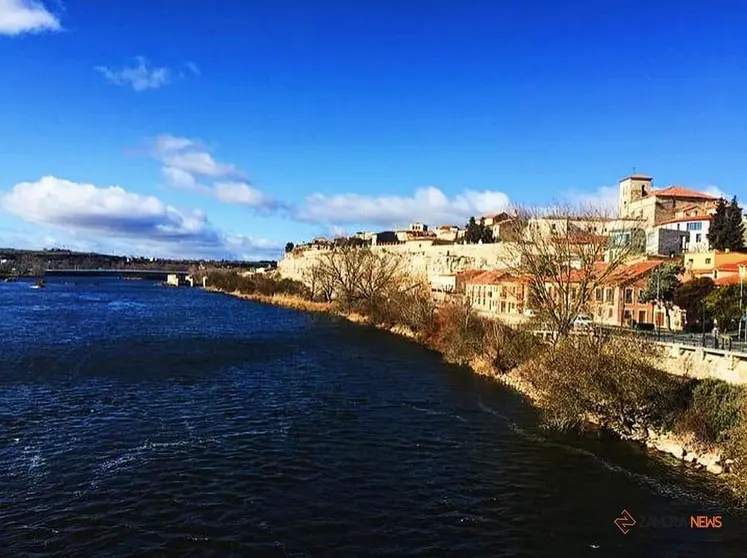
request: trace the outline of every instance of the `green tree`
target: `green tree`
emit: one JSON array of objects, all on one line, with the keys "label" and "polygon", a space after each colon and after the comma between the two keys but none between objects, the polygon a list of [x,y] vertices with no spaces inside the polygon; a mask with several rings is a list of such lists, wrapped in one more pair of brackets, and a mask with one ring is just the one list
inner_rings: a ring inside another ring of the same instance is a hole
[{"label": "green tree", "polygon": [[714,215],[713,216],[707,236],[712,248],[718,250],[742,251],[744,248],[744,224],[742,218],[742,212],[737,202],[737,198],[735,196],[729,204],[722,198],[719,201]]},{"label": "green tree", "polygon": [[703,314],[703,305],[706,298],[715,288],[713,280],[708,277],[702,277],[682,284],[677,287],[675,291],[673,300],[674,304],[686,312],[686,321],[689,326],[693,326],[697,324],[702,326]]},{"label": "green tree", "polygon": [[490,227],[486,226],[482,218],[478,223],[474,217],[471,216],[465,228],[465,232],[464,241],[467,243],[493,243],[494,241],[493,231]]},{"label": "green tree", "polygon": [[740,285],[736,284],[718,288],[714,290],[706,296],[705,301],[706,308],[716,321],[719,328],[723,333],[736,327],[741,314],[740,303]]},{"label": "green tree", "polygon": [[661,304],[664,306],[667,323],[667,328],[670,329],[670,311],[672,307],[675,293],[677,288],[680,284],[679,276],[683,271],[682,265],[678,262],[664,262],[652,270],[645,286],[641,291],[639,295],[640,302],[644,303]]},{"label": "green tree", "polygon": [[287,253],[292,252],[295,247],[294,243],[290,242],[287,242],[285,246],[285,253]]}]

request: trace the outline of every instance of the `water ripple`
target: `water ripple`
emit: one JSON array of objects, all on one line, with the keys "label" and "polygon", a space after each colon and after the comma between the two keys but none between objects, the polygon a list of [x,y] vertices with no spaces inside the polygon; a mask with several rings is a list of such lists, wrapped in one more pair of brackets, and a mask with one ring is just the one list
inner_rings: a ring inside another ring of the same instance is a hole
[{"label": "water ripple", "polygon": [[723,532],[646,533],[646,537],[621,539],[611,522],[624,506],[634,513],[683,515],[719,507],[708,486],[667,462],[634,453],[631,444],[556,436],[538,429],[535,412],[507,390],[442,363],[436,355],[394,337],[341,322],[184,289],[163,289],[141,282],[109,282],[93,285],[58,285],[43,293],[0,287],[0,305],[6,313],[0,324],[0,338],[8,355],[0,382],[0,536],[7,556],[424,556],[693,555],[718,542],[736,556],[744,543],[744,515],[732,508]]}]

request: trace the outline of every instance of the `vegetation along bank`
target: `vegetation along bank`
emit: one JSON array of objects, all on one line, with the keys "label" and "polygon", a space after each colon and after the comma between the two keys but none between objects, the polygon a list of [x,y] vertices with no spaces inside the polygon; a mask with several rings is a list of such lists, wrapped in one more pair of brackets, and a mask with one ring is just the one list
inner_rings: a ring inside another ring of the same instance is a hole
[{"label": "vegetation along bank", "polygon": [[544,343],[525,328],[508,326],[476,315],[465,303],[453,302],[436,307],[427,288],[405,274],[387,258],[363,249],[332,254],[315,268],[306,284],[269,275],[244,275],[230,271],[207,271],[209,289],[299,310],[336,314],[357,322],[368,323],[411,338],[442,354],[446,362],[469,366],[477,373],[489,376],[524,394],[541,410],[547,427],[568,430],[602,429],[639,442],[721,476],[737,496],[747,501],[747,399],[744,388],[716,380],[696,380],[667,374],[657,368],[658,349],[637,338],[562,335],[553,343]]}]

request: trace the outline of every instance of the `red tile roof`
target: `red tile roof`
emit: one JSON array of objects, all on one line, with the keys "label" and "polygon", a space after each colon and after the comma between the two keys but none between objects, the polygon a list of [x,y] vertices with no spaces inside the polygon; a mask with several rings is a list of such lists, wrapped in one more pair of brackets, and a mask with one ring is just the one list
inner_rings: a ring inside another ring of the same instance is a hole
[{"label": "red tile roof", "polygon": [[469,280],[483,273],[483,270],[479,270],[470,269],[455,274],[460,278],[465,280]]},{"label": "red tile roof", "polygon": [[740,280],[739,275],[735,274],[736,275],[731,275],[714,280],[714,284],[717,286],[726,286],[730,285],[739,284]]},{"label": "red tile roof", "polygon": [[713,196],[680,186],[670,186],[661,190],[654,190],[652,194],[659,197],[684,198],[688,198],[708,200],[717,200],[718,198]]},{"label": "red tile roof", "polygon": [[495,285],[503,283],[526,283],[529,278],[523,278],[504,270],[495,270],[493,271],[486,271],[468,280],[468,284],[479,285]]},{"label": "red tile roof", "polygon": [[719,265],[717,264],[715,268],[717,271],[732,272],[738,272],[741,265],[742,266],[747,266],[747,257],[743,258],[745,259],[730,262]]},{"label": "red tile roof", "polygon": [[707,221],[712,221],[712,215],[699,215],[697,216],[683,217],[671,219],[658,224],[659,225],[664,225],[673,223],[684,222]]},{"label": "red tile roof", "polygon": [[622,266],[619,267],[610,273],[605,282],[620,284],[624,284],[632,282],[650,273],[654,269],[663,263],[661,260],[646,260],[632,265]]}]

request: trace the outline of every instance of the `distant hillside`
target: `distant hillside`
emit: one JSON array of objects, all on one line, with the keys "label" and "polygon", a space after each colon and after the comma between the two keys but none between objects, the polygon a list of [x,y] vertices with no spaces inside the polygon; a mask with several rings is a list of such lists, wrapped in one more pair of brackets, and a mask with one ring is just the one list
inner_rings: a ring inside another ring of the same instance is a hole
[{"label": "distant hillside", "polygon": [[257,267],[276,267],[276,262],[271,260],[255,261],[257,262],[221,260],[187,260],[131,257],[92,253],[77,252],[59,249],[41,250],[20,250],[8,248],[0,248],[0,276],[42,276],[45,269],[127,269],[160,270],[166,269],[178,271],[186,271],[191,268],[201,266],[243,268],[249,269]]}]

